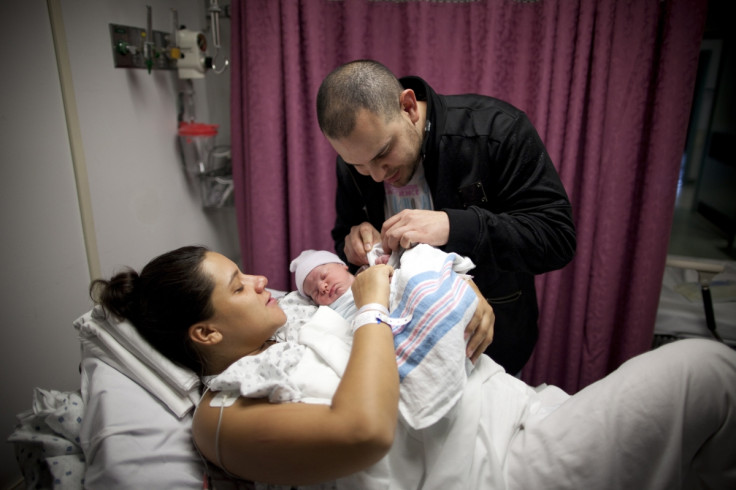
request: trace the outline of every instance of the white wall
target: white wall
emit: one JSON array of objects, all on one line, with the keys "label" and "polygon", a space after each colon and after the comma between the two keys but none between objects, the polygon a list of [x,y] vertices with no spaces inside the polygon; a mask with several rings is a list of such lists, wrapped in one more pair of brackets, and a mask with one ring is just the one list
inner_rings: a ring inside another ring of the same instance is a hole
[{"label": "white wall", "polygon": [[[223,233],[230,230],[235,237],[235,226],[224,226],[222,211],[202,212],[197,186],[182,172],[177,150],[177,85],[175,71],[154,71],[149,75],[146,70],[114,69],[110,44],[109,23],[144,27],[146,22],[146,5],[152,5],[154,30],[170,31],[170,7],[177,7],[179,22],[191,29],[202,30],[207,26],[202,0],[175,1],[62,0],[63,11],[89,178],[102,268],[105,275],[123,263],[137,267],[152,259],[152,254],[193,242],[211,246],[229,255],[236,253],[236,249]],[[206,98],[206,78],[194,81],[196,113],[198,121],[211,122]],[[222,102],[229,104],[229,97]]]},{"label": "white wall", "polygon": [[[79,389],[79,347],[71,322],[92,306],[86,292],[90,278],[72,158],[47,2],[26,2],[0,2],[0,53],[5,62],[0,87],[0,226],[3,287],[0,305],[3,316],[3,341],[0,345],[0,381],[7,392],[0,410],[0,424],[6,437],[14,430],[15,414],[30,408],[32,389],[37,386],[61,391]],[[67,43],[84,161],[87,169],[94,227],[93,235],[102,276],[108,276],[125,264],[139,268],[155,255],[185,244],[204,244],[238,260],[238,244],[233,210],[202,210],[197,188],[182,170],[176,145],[177,89],[176,72],[114,69],[109,31],[109,23],[146,27],[146,4],[153,7],[153,29],[167,31],[171,29],[170,8],[178,9],[179,23],[201,31],[207,27],[203,0],[52,0],[60,4]],[[221,124],[225,133],[217,142],[229,145],[227,72],[215,81],[211,72],[205,80],[195,81],[197,121]],[[10,444],[0,444],[0,488],[7,488],[20,477]],[[206,86],[213,83],[221,88],[215,91]],[[223,27],[229,30],[229,21],[222,20]],[[226,120],[209,120],[210,114]],[[226,31],[222,43],[230,42]]]}]

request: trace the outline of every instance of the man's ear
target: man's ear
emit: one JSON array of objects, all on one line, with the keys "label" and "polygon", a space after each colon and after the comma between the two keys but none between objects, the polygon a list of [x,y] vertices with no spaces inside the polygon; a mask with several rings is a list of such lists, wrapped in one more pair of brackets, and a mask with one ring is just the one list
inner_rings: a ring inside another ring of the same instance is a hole
[{"label": "man's ear", "polygon": [[401,92],[400,97],[400,103],[402,111],[406,112],[410,117],[412,123],[416,123],[420,116],[415,92],[411,89],[406,89]]},{"label": "man's ear", "polygon": [[222,339],[222,334],[210,323],[206,322],[203,322],[192,325],[189,329],[189,336],[192,341],[198,344],[207,345],[213,345],[219,343]]}]

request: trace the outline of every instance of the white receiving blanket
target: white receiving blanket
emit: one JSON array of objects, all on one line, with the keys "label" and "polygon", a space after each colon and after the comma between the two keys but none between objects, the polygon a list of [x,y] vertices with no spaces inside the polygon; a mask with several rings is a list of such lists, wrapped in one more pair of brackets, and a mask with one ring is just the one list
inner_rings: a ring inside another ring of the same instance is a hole
[{"label": "white receiving blanket", "polygon": [[[211,401],[212,406],[230,405],[235,402],[234,392],[243,397],[259,398],[268,397],[271,402],[297,402],[330,404],[349,357],[351,345],[344,338],[350,333],[350,327],[343,318],[327,306],[321,306],[307,323],[299,327],[296,340],[277,343],[257,355],[243,357],[218,375],[202,379],[211,390],[220,392]],[[290,332],[288,336],[293,338],[295,334]]]}]

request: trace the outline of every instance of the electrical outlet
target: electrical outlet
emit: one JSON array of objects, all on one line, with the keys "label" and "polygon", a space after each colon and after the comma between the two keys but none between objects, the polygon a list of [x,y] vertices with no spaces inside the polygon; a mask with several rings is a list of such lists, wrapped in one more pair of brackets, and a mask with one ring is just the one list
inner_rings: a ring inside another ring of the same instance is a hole
[{"label": "electrical outlet", "polygon": [[[171,40],[172,34],[161,31],[152,31],[152,40],[147,39],[147,33],[145,29],[109,23],[114,64],[115,68],[136,68],[152,70],[172,70],[177,68],[177,60],[179,56],[179,51],[175,46],[175,40]],[[150,44],[146,45],[147,40]]]}]

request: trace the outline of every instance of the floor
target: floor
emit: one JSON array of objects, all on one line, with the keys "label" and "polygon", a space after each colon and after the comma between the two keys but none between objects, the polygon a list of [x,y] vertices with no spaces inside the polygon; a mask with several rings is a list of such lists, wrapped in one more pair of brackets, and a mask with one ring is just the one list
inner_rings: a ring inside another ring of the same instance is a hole
[{"label": "floor", "polygon": [[728,240],[726,234],[701,215],[693,210],[694,190],[694,184],[681,184],[678,193],[668,250],[668,254],[722,260],[736,260],[736,247],[728,248]]}]

